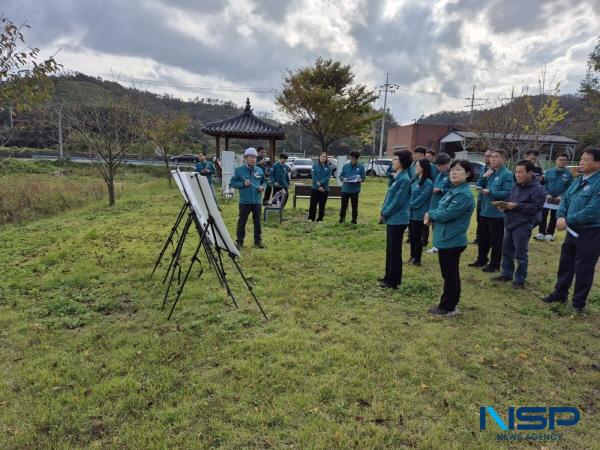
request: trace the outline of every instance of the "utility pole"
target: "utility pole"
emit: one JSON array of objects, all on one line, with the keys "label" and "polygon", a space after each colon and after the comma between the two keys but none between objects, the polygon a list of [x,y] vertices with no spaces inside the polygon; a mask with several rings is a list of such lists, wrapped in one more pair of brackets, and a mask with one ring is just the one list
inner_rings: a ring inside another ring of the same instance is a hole
[{"label": "utility pole", "polygon": [[9,106],[8,110],[9,112],[9,120],[11,130],[13,127],[14,129],[13,116],[13,111],[12,106]]},{"label": "utility pole", "polygon": [[472,122],[473,112],[474,108],[475,92],[476,87],[474,84],[473,88],[471,100],[470,110],[469,121],[470,125]]},{"label": "utility pole", "polygon": [[389,83],[389,73],[386,73],[386,83],[382,86],[379,87],[384,89],[384,96],[383,115],[382,120],[380,140],[379,153],[379,158],[383,158],[383,145],[385,133],[385,124],[387,109],[387,95],[389,90],[390,94],[394,93],[398,87],[398,85]]},{"label": "utility pole", "polygon": [[62,108],[58,108],[58,137],[59,155],[59,159],[62,160],[63,158],[63,145],[62,124]]},{"label": "utility pole", "polygon": [[300,124],[301,123],[298,123],[299,141],[299,152],[300,152],[305,156],[304,152],[302,148],[302,128]]}]

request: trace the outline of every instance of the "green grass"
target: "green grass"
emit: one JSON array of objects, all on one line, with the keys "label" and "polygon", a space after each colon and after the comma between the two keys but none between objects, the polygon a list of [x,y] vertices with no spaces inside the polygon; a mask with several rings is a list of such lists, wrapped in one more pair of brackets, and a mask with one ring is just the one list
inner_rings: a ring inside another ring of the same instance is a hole
[{"label": "green grass", "polygon": [[[571,405],[581,408],[581,423],[564,430],[560,443],[542,444],[552,448],[593,448],[600,440],[600,372],[592,366],[600,361],[600,291],[595,283],[587,316],[576,317],[567,306],[547,306],[537,299],[553,286],[560,243],[531,243],[529,284],[523,292],[493,283],[483,272],[465,267],[476,256],[473,245],[463,254],[461,316],[445,319],[431,318],[425,311],[438,297],[441,283],[436,256],[424,255],[423,268],[407,267],[401,291],[390,293],[376,288],[375,278],[382,275],[384,260],[384,227],[375,223],[386,186],[382,180],[368,180],[361,195],[359,226],[337,224],[338,201],[331,200],[324,225],[306,223],[307,200],[300,200],[297,210],[287,209],[284,224],[269,223],[264,230],[265,250],[244,249],[241,263],[271,319],[266,323],[230,266],[229,272],[241,309],[235,310],[213,274],[190,280],[171,322],[160,308],[163,292],[160,276],[149,277],[155,258],[182,203],[175,188],[168,189],[165,180],[152,179],[138,185],[128,184],[111,210],[101,201],[23,224],[0,226],[0,448],[392,448],[496,448],[495,430],[479,432],[479,406],[494,405],[504,411],[508,406]],[[223,216],[233,232],[238,206],[231,202],[223,204]],[[194,244],[186,246],[186,262]]]}]

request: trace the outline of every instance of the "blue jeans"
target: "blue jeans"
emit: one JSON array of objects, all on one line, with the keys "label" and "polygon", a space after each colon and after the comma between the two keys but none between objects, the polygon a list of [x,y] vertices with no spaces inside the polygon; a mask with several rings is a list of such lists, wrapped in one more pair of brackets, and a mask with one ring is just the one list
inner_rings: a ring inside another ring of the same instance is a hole
[{"label": "blue jeans", "polygon": [[[527,276],[528,262],[528,245],[533,227],[528,224],[516,228],[511,230],[507,229],[504,230],[504,235],[502,251],[502,264],[501,264],[503,276],[510,278],[514,277],[514,281],[518,283],[524,283]],[[515,259],[518,263],[516,271],[514,263]]]}]

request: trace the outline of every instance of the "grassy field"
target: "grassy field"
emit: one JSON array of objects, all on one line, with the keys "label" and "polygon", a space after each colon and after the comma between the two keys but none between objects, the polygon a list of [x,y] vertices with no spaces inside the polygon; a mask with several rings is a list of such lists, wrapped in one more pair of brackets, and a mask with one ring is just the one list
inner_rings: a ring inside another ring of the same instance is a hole
[{"label": "grassy field", "polygon": [[[600,297],[599,281],[594,286],[587,316],[574,316],[570,307],[544,305],[538,298],[553,286],[561,237],[554,243],[531,242],[529,283],[523,292],[491,282],[489,276],[466,266],[476,255],[471,245],[462,257],[463,294],[459,317],[439,319],[426,314],[427,307],[436,302],[441,284],[436,256],[424,255],[422,268],[408,267],[399,292],[381,291],[374,280],[384,272],[384,227],[377,224],[377,213],[386,188],[382,180],[368,180],[361,195],[359,225],[337,224],[338,201],[330,201],[324,225],[306,222],[307,200],[300,200],[298,210],[288,210],[283,224],[268,224],[263,232],[267,249],[244,248],[241,264],[272,320],[265,322],[235,273],[229,271],[241,308],[235,311],[213,273],[190,281],[171,322],[160,308],[163,292],[160,276],[149,277],[156,256],[181,205],[178,192],[162,179],[148,178],[146,182],[126,184],[113,210],[102,199],[34,221],[0,227],[0,448],[370,448],[497,448],[495,424],[485,431],[479,431],[479,406],[494,406],[502,415],[509,406],[577,406],[582,418],[576,427],[563,428],[560,442],[521,444],[533,448],[597,448],[600,437],[600,370]],[[224,203],[222,212],[231,232],[235,228],[237,203]],[[185,253],[188,258],[194,245],[191,241]]]}]

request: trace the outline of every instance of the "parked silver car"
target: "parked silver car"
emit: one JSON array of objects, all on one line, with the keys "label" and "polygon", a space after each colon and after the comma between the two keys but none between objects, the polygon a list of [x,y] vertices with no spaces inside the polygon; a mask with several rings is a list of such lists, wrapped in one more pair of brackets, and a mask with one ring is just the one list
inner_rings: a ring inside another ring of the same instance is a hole
[{"label": "parked silver car", "polygon": [[386,177],[387,171],[390,167],[392,163],[392,159],[370,159],[365,165],[365,171],[366,175],[371,176],[375,176]]}]

